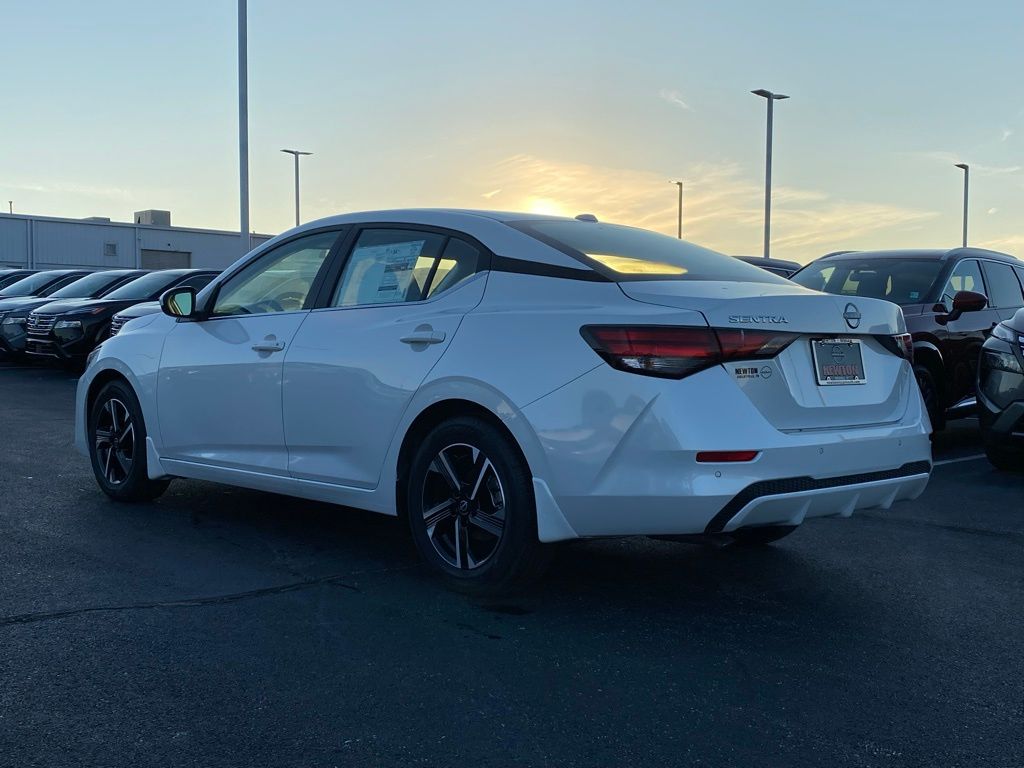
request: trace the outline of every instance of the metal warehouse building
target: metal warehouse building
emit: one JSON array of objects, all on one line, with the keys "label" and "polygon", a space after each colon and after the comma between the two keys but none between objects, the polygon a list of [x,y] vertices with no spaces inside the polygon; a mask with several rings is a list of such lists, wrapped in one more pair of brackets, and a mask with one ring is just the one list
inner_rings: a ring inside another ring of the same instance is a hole
[{"label": "metal warehouse building", "polygon": [[[40,269],[74,267],[102,269],[109,268],[224,268],[241,256],[243,251],[238,232],[178,227],[171,227],[169,211],[148,210],[135,213],[135,223],[122,223],[100,218],[74,219],[0,213],[0,265]],[[250,248],[268,240],[271,236],[253,234],[250,238]]]}]

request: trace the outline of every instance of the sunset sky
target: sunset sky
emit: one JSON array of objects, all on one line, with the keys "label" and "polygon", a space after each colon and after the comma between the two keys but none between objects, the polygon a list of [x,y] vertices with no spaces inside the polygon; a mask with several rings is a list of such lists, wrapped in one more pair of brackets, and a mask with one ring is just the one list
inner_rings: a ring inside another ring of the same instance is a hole
[{"label": "sunset sky", "polygon": [[[957,245],[960,237],[962,175],[953,162],[972,164],[971,242],[1024,255],[1024,2],[690,2],[662,0],[548,2],[249,0],[250,140],[252,227],[271,234],[292,226],[292,163],[279,149],[290,146],[316,153],[303,161],[303,219],[360,209],[448,206],[595,215],[675,234],[675,178],[685,179],[685,237],[729,254],[757,254],[762,246],[765,102],[748,91],[765,87],[792,96],[776,106],[773,255],[803,261],[835,249]],[[137,208],[169,208],[177,225],[230,229],[238,227],[235,0],[124,1],[0,0],[5,31],[1,48],[0,199],[20,213],[127,220]]]}]

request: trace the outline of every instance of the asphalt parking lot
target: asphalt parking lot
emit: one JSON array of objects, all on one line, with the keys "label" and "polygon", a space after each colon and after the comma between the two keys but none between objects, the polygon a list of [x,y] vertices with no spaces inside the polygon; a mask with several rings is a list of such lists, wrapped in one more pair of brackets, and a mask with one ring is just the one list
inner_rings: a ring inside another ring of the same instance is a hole
[{"label": "asphalt parking lot", "polygon": [[260,493],[180,480],[157,503],[123,507],[105,499],[70,442],[75,377],[61,370],[0,364],[0,429],[6,448],[0,456],[0,764],[15,766],[99,765],[166,766],[494,766],[763,765],[782,766],[1019,766],[1024,764],[1024,475],[998,474],[983,460],[970,422],[960,422],[936,440],[936,471],[922,499],[847,520],[815,520],[781,543],[763,550],[709,549],[649,540],[600,541],[564,547],[546,580],[527,594],[497,601],[470,599],[447,592],[422,573],[400,526],[391,519]]}]

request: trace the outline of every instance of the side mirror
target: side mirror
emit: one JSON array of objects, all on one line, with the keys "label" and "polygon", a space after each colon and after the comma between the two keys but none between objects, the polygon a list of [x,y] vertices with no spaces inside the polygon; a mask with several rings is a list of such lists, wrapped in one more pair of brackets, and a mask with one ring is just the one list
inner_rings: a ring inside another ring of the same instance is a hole
[{"label": "side mirror", "polygon": [[190,318],[195,315],[196,301],[196,292],[194,288],[188,287],[181,287],[168,290],[161,295],[160,300],[161,310],[168,315],[179,318]]},{"label": "side mirror", "polygon": [[952,310],[939,321],[944,324],[957,319],[967,312],[981,311],[988,306],[988,298],[983,294],[972,291],[960,290],[954,296]]}]

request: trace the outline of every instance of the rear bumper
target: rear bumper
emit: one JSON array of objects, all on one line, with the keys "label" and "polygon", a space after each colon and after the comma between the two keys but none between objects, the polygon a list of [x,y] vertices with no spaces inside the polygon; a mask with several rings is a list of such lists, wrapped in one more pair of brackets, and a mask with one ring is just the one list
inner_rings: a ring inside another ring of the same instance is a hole
[{"label": "rear bumper", "polygon": [[855,510],[873,508],[888,509],[895,501],[916,498],[926,488],[932,465],[927,461],[917,461],[892,470],[820,479],[801,477],[764,481],[749,486],[724,506],[706,526],[705,533],[729,532],[742,527],[779,524],[797,525],[807,518],[833,516],[850,517]]},{"label": "rear bumper", "polygon": [[[895,424],[784,432],[770,425],[724,372],[708,371],[681,382],[652,379],[598,369],[522,410],[539,437],[549,475],[544,478],[560,516],[576,536],[683,535],[725,532],[753,525],[794,525],[813,517],[848,516],[860,509],[887,508],[894,502],[918,497],[926,487],[931,469],[930,426],[917,388],[908,389],[905,411]],[[698,451],[757,450],[757,457],[750,462],[698,463]],[[628,392],[613,391],[623,380],[608,382],[608,376],[627,377]]]}]

